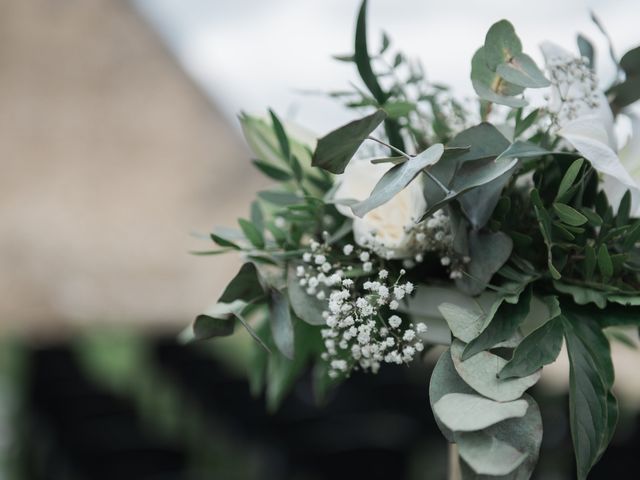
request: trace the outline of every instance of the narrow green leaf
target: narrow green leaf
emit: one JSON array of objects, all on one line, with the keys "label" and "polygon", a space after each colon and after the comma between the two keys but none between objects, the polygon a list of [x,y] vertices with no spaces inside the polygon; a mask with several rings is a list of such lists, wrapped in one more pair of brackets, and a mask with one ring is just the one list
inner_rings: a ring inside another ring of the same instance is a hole
[{"label": "narrow green leaf", "polygon": [[252,160],[252,162],[257,169],[265,175],[270,178],[279,181],[287,181],[292,178],[290,174],[284,170],[280,168],[268,163],[257,159]]},{"label": "narrow green leaf", "polygon": [[293,325],[290,311],[289,302],[286,296],[277,290],[271,290],[269,297],[269,307],[271,331],[274,342],[281,353],[288,359],[293,359],[294,355],[294,336]]},{"label": "narrow green leaf", "polygon": [[362,217],[367,213],[390,200],[408,186],[418,175],[422,170],[434,164],[441,158],[445,147],[441,144],[434,144],[423,152],[401,164],[395,166],[386,172],[374,188],[368,198],[351,206],[352,210],[356,216]]},{"label": "narrow green leaf", "polygon": [[293,193],[284,191],[258,191],[258,197],[263,200],[274,205],[285,206],[303,203],[305,199]]},{"label": "narrow green leaf", "polygon": [[572,163],[565,173],[560,183],[556,197],[556,201],[566,193],[575,181],[579,173],[584,162],[584,158],[578,158]]},{"label": "narrow green leaf", "polygon": [[579,33],[577,37],[577,42],[581,57],[586,58],[589,66],[592,70],[595,66],[594,59],[595,61],[595,50],[592,43],[586,37]]},{"label": "narrow green leaf", "polygon": [[626,225],[629,223],[631,204],[631,194],[630,190],[627,190],[621,199],[616,217],[616,226],[621,227]]},{"label": "narrow green leaf", "polygon": [[312,166],[316,166],[333,173],[343,173],[346,166],[364,141],[382,122],[386,118],[386,114],[383,110],[379,110],[374,113],[366,117],[351,122],[329,133],[317,141],[317,146],[312,159]]},{"label": "narrow green leaf", "polygon": [[251,204],[251,211],[250,213],[251,221],[261,233],[264,231],[264,215],[258,201],[253,201]]},{"label": "narrow green leaf", "polygon": [[561,221],[571,226],[579,226],[584,224],[588,221],[586,217],[581,213],[570,206],[565,204],[559,203],[554,203],[553,208],[556,214],[557,214]]},{"label": "narrow green leaf", "polygon": [[522,341],[516,348],[511,359],[499,373],[499,377],[502,379],[527,376],[537,371],[545,365],[549,364],[556,360],[562,346],[563,334],[562,321],[557,317],[549,320],[525,337]]},{"label": "narrow green leaf", "polygon": [[584,271],[585,277],[588,280],[592,279],[594,274],[597,262],[597,258],[595,250],[591,245],[587,244],[585,248]]},{"label": "narrow green leaf", "polygon": [[214,233],[210,233],[210,238],[218,245],[222,247],[226,247],[231,248],[235,250],[241,250],[241,247],[236,244],[233,242],[221,236]]},{"label": "narrow green leaf", "polygon": [[262,234],[254,224],[244,219],[239,219],[238,222],[246,238],[250,241],[252,245],[259,249],[263,249],[265,245],[264,238]]},{"label": "narrow green leaf", "polygon": [[271,118],[274,131],[283,157],[286,161],[290,161],[291,156],[290,143],[284,128],[282,124],[277,116],[273,110],[269,109],[269,113]]},{"label": "narrow green leaf", "polygon": [[606,245],[601,245],[598,251],[597,258],[598,267],[602,275],[606,278],[610,278],[613,274],[613,264],[609,253]]},{"label": "narrow green leaf", "polygon": [[590,225],[597,227],[602,226],[603,222],[602,218],[594,211],[590,209],[586,208],[582,208],[580,211],[587,219]]},{"label": "narrow green leaf", "polygon": [[363,0],[357,19],[355,38],[355,50],[354,59],[359,73],[363,81],[371,93],[380,105],[384,104],[387,98],[387,94],[383,91],[371,66],[367,43],[367,27],[366,23],[367,5],[367,0]]},{"label": "narrow green leaf", "polygon": [[518,138],[523,133],[530,127],[534,124],[541,110],[539,109],[535,109],[530,113],[523,119],[516,122],[516,125],[514,134],[514,138]]},{"label": "narrow green leaf", "polygon": [[389,118],[394,119],[406,116],[410,113],[416,109],[415,103],[406,101],[387,101],[382,107],[387,114]]}]

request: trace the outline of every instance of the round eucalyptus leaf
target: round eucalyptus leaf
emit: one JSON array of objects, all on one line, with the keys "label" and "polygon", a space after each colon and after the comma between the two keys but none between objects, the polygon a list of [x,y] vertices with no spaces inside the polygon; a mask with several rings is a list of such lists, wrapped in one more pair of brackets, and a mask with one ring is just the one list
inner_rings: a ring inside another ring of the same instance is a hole
[{"label": "round eucalyptus leaf", "polygon": [[[453,393],[471,394],[476,393],[459,376],[454,367],[449,350],[448,348],[441,355],[432,373],[429,386],[429,399],[432,410],[434,410],[434,405],[446,395]],[[438,426],[444,436],[448,441],[453,443],[455,441],[453,432],[440,421],[437,415],[434,414],[435,419]]]},{"label": "round eucalyptus leaf", "polygon": [[497,402],[476,394],[451,393],[445,395],[433,405],[433,410],[438,419],[451,430],[457,432],[468,432],[480,430],[507,419],[521,417],[525,415],[529,404],[524,400],[517,400],[509,402]]},{"label": "round eucalyptus leaf", "polygon": [[527,412],[524,417],[506,420],[484,430],[486,434],[511,445],[517,450],[526,454],[526,458],[515,470],[508,474],[499,476],[478,474],[463,460],[461,463],[462,477],[466,480],[528,480],[536,466],[542,439],[542,421],[539,408],[533,398],[526,394],[522,397],[528,404]]},{"label": "round eucalyptus leaf", "polygon": [[507,363],[505,359],[486,351],[480,352],[462,362],[461,357],[465,347],[464,343],[456,339],[452,343],[450,351],[453,364],[457,372],[464,381],[477,392],[496,401],[505,402],[518,399],[524,392],[538,381],[541,374],[539,370],[528,376],[519,378],[499,379],[498,374]]},{"label": "round eucalyptus leaf", "polygon": [[514,471],[525,461],[527,454],[515,448],[509,443],[500,440],[482,431],[461,433],[456,436],[460,456],[471,468],[475,472],[482,475],[499,476],[508,474]]}]

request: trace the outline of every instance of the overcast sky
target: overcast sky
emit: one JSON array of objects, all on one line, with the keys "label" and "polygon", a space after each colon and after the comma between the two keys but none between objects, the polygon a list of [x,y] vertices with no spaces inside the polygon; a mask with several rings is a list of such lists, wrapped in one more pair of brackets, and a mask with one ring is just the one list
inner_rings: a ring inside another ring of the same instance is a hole
[{"label": "overcast sky", "polygon": [[[352,53],[354,21],[361,0],[134,0],[142,13],[158,31],[188,73],[206,92],[233,124],[239,110],[260,114],[271,106],[285,118],[292,119],[321,134],[354,115],[332,101],[319,96],[301,95],[299,90],[320,90],[343,89],[356,79],[354,66],[331,60],[331,54]],[[606,42],[589,18],[589,9],[594,10],[610,32],[618,56],[640,43],[640,32],[637,25],[640,14],[640,0],[538,0],[532,1],[496,0],[472,1],[452,0],[369,0],[369,41],[372,50],[378,45],[381,28],[393,39],[394,47],[403,50],[408,56],[422,60],[430,81],[450,84],[461,95],[472,95],[469,77],[471,56],[481,44],[490,25],[501,18],[510,19],[523,42],[525,51],[540,60],[538,44],[546,38],[575,51],[575,33],[582,32],[596,44],[598,70],[605,80],[612,75],[613,69],[606,50]]]}]

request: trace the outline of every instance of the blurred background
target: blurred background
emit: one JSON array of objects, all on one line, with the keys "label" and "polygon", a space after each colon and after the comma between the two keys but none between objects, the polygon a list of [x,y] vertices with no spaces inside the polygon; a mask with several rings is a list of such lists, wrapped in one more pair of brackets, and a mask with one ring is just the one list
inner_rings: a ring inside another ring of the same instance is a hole
[{"label": "blurred background", "polygon": [[[260,115],[272,106],[282,118],[322,134],[353,115],[320,92],[342,89],[357,78],[351,65],[333,61],[330,55],[351,53],[355,16],[360,0],[0,0],[0,399],[0,479],[202,478],[249,479],[398,478],[445,479],[446,449],[428,408],[426,384],[431,368],[429,361],[412,369],[387,369],[378,376],[357,376],[333,394],[323,409],[315,406],[305,377],[275,415],[266,413],[263,399],[251,397],[245,378],[247,364],[244,336],[188,347],[177,346],[175,335],[217,297],[240,263],[233,257],[193,257],[187,252],[207,247],[190,233],[206,233],[215,225],[234,225],[237,217],[245,215],[255,191],[268,183],[250,168],[236,116],[241,110]],[[369,8],[370,41],[376,45],[382,27],[406,55],[423,60],[429,80],[449,84],[459,96],[471,95],[470,58],[492,22],[508,17],[523,40],[525,50],[540,59],[536,44],[547,38],[575,51],[575,33],[584,33],[597,47],[597,66],[604,83],[614,74],[606,40],[588,17],[592,8],[609,30],[618,56],[640,42],[635,19],[640,18],[640,4],[636,0],[492,1],[371,0]],[[640,400],[637,349],[617,343],[615,350],[619,393],[625,413],[615,441],[592,477],[626,478],[640,438],[637,410]],[[565,394],[560,378],[567,378],[563,364],[548,372],[537,394],[544,415],[545,437],[537,479],[573,478]]]}]

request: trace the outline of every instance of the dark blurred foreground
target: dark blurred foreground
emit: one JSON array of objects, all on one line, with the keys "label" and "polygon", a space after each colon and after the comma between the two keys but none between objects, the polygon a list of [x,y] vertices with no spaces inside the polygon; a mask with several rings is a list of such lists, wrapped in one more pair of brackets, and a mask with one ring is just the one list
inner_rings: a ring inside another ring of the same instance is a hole
[{"label": "dark blurred foreground", "polygon": [[[13,343],[2,348],[1,406],[6,423],[1,430],[0,478],[51,480],[111,479],[164,480],[227,479],[267,480],[361,479],[446,479],[447,447],[433,421],[427,398],[428,367],[418,365],[413,369],[385,367],[379,375],[356,375],[332,394],[324,408],[314,404],[309,378],[301,381],[276,414],[266,413],[263,398],[252,398],[246,381],[232,365],[210,353],[215,344],[183,347],[170,338],[145,339],[135,335],[118,334],[68,343],[31,347]],[[542,408],[545,432],[541,460],[536,475],[539,480],[574,478],[564,397],[548,398],[534,392]],[[623,419],[620,434],[590,478],[631,478],[640,441],[638,418]]]}]

